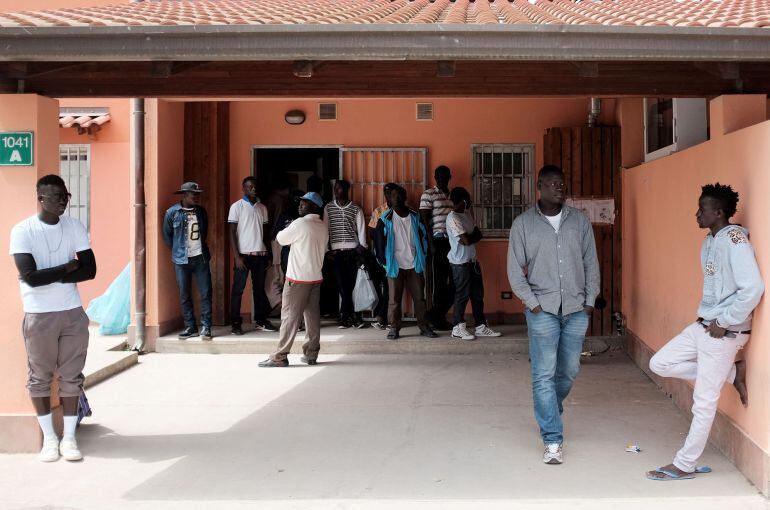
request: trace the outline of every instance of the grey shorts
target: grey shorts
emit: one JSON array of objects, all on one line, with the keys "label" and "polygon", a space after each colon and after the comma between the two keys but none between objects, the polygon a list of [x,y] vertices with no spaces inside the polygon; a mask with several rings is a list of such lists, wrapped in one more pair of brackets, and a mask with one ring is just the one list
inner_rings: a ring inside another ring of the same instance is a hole
[{"label": "grey shorts", "polygon": [[89,320],[82,307],[69,310],[43,313],[26,313],[23,322],[23,331],[28,363],[28,378],[27,387],[31,397],[47,397],[51,395],[51,384],[55,373],[58,373],[59,397],[73,397],[81,395],[84,379],[83,370],[85,363],[89,338]]}]

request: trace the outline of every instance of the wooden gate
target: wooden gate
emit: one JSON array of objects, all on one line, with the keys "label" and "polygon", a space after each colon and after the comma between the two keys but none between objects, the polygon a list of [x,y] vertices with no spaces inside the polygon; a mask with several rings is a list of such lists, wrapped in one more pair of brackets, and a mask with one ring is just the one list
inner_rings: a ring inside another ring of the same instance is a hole
[{"label": "wooden gate", "polygon": [[574,128],[552,128],[547,130],[544,139],[544,163],[560,166],[565,173],[568,196],[572,198],[614,198],[616,211],[614,225],[593,224],[601,273],[601,296],[606,302],[606,306],[594,313],[588,333],[595,336],[607,336],[615,333],[613,318],[615,313],[621,312],[621,192],[621,133],[619,127],[578,127]]}]

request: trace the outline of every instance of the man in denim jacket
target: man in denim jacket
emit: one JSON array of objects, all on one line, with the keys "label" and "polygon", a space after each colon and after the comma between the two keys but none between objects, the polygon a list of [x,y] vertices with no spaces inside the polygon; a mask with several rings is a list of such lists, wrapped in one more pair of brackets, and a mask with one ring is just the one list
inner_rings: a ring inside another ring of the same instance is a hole
[{"label": "man in denim jacket", "polygon": [[194,315],[192,295],[192,277],[195,277],[201,300],[201,328],[200,335],[203,340],[211,340],[211,313],[212,285],[209,265],[210,255],[206,242],[208,221],[206,210],[199,205],[201,190],[196,182],[186,182],[174,193],[182,195],[181,200],[166,211],[163,224],[163,236],[165,244],[170,247],[180,294],[185,329],[179,335],[180,340],[198,336],[198,331]]},{"label": "man in denim jacket", "polygon": [[703,295],[698,311],[698,318],[656,353],[650,361],[650,369],[658,375],[695,381],[692,408],[693,418],[687,438],[671,464],[647,473],[647,477],[654,480],[673,480],[693,478],[696,472],[705,472],[704,468],[697,468],[696,463],[706,445],[723,385],[728,381],[734,385],[744,406],[748,404],[745,380],[746,372],[745,361],[735,362],[736,355],[748,341],[751,332],[752,314],[764,291],[764,286],[746,228],[728,223],[737,210],[738,195],[731,187],[718,184],[703,186],[696,217],[699,227],[710,230],[703,243],[701,253],[701,263],[704,275]]}]

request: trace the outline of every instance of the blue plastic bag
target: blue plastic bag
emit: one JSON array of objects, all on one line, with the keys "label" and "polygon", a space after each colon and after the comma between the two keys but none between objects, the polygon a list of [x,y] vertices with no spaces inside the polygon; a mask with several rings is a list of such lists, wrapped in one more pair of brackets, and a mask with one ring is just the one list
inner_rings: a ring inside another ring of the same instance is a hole
[{"label": "blue plastic bag", "polygon": [[114,335],[126,333],[130,320],[130,263],[109,286],[104,294],[92,300],[86,312],[90,319],[100,324],[99,333],[103,335]]}]

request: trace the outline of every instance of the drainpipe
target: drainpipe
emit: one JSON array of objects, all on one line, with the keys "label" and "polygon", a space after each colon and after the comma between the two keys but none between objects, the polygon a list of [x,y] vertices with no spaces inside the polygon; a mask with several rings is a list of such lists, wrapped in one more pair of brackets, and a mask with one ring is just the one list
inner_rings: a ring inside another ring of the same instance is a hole
[{"label": "drainpipe", "polygon": [[143,352],[146,340],[146,238],[145,215],[146,210],[145,187],[145,100],[141,98],[132,98],[131,103],[133,119],[132,148],[134,164],[134,194],[135,198],[134,209],[135,231],[134,266],[135,296],[135,336],[134,351]]},{"label": "drainpipe", "polygon": [[588,127],[594,127],[597,119],[600,114],[601,110],[601,102],[599,98],[593,97],[590,100],[590,109],[588,117]]}]

